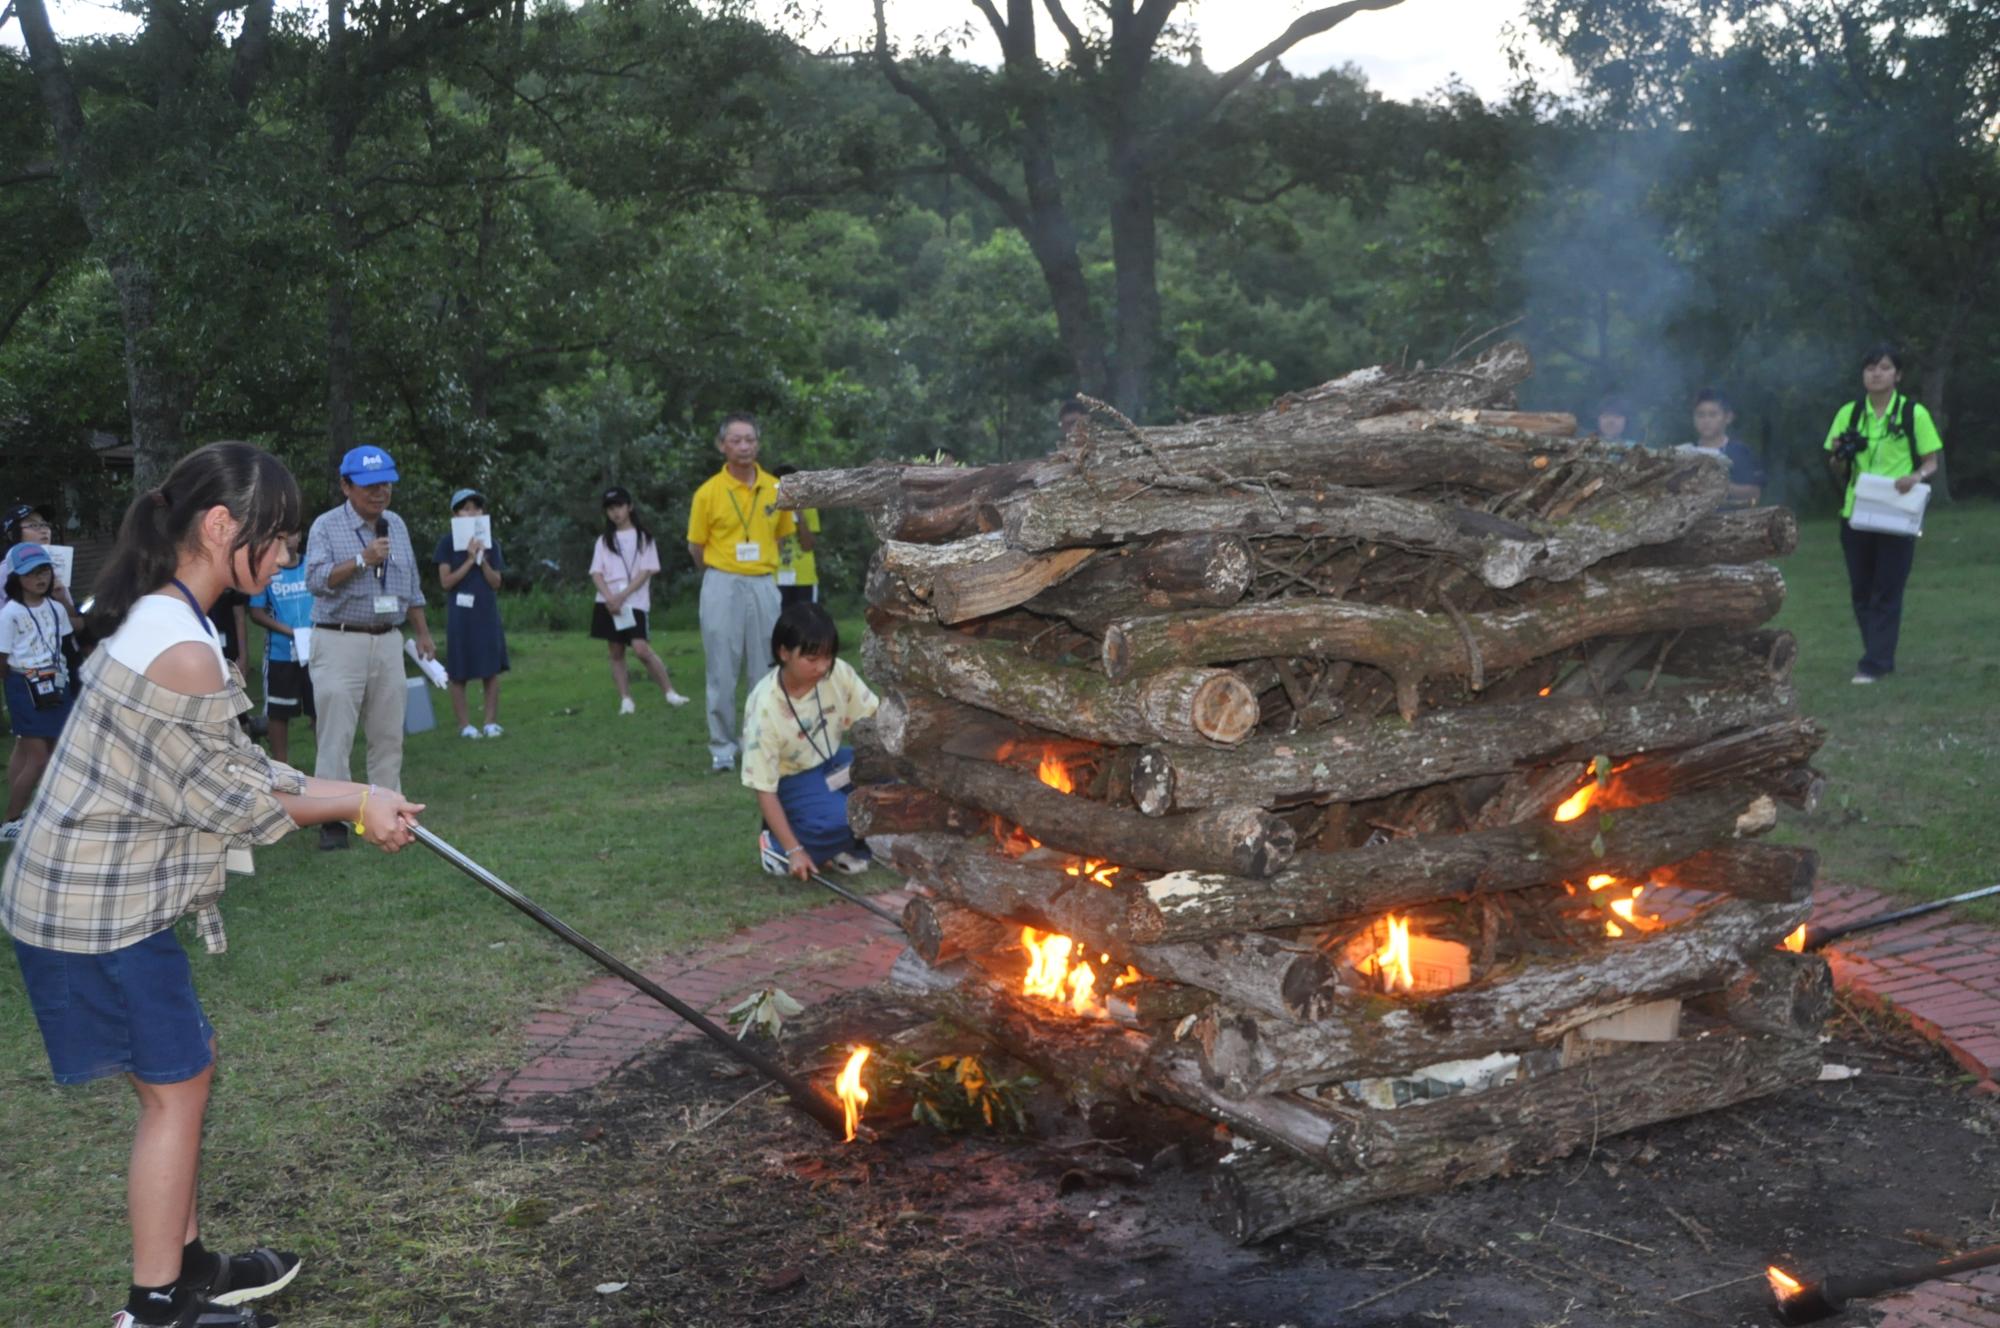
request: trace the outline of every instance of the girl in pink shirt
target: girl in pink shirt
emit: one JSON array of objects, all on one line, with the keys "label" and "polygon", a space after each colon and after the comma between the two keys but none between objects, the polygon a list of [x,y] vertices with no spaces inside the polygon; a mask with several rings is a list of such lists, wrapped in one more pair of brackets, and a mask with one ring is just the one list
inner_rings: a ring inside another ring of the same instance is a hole
[{"label": "girl in pink shirt", "polygon": [[666,665],[648,643],[647,617],[650,610],[649,581],[660,569],[657,544],[635,517],[631,495],[622,486],[613,486],[602,495],[607,528],[594,546],[589,573],[597,591],[590,635],[608,642],[611,675],[620,696],[619,714],[635,713],[624,654],[629,645],[670,706],[686,705],[688,698],[674,690]]}]

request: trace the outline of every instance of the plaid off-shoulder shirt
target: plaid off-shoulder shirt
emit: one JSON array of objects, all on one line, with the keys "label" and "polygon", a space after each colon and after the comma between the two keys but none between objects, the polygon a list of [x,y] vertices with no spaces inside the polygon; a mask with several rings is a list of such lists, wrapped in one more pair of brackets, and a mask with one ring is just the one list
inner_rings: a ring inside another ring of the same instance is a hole
[{"label": "plaid off-shoulder shirt", "polygon": [[161,688],[98,649],[84,666],[80,694],[0,880],[0,927],[27,944],[70,953],[105,953],[147,938],[193,910],[203,942],[212,954],[227,948],[217,902],[226,885],[225,856],[230,847],[272,843],[296,826],[273,793],[304,793],[305,776],[254,746],[235,721],[248,702],[233,675],[220,692],[192,697]]}]

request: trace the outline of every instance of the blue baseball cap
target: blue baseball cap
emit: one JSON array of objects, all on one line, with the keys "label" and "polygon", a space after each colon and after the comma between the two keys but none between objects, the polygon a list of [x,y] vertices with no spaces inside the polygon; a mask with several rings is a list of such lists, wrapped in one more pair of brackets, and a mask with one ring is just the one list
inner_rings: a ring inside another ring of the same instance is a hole
[{"label": "blue baseball cap", "polygon": [[482,493],[472,488],[460,488],[451,495],[448,510],[455,511],[465,502],[469,499],[478,499],[483,507],[486,501]]},{"label": "blue baseball cap", "polygon": [[384,449],[370,445],[364,445],[350,450],[343,457],[340,468],[340,476],[362,486],[397,482],[399,478],[393,459]]},{"label": "blue baseball cap", "polygon": [[14,546],[7,554],[7,561],[10,572],[16,575],[24,575],[39,568],[52,566],[52,560],[42,545],[34,543],[22,543]]}]

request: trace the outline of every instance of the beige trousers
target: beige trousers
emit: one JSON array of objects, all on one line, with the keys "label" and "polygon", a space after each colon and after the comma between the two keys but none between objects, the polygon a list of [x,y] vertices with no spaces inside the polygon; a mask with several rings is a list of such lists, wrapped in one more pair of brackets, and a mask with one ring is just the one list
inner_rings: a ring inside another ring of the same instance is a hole
[{"label": "beige trousers", "polygon": [[367,782],[400,791],[406,693],[402,634],[394,630],[375,635],[321,629],[313,632],[310,674],[318,711],[316,777],[350,781],[352,748],[358,724],[367,742]]}]

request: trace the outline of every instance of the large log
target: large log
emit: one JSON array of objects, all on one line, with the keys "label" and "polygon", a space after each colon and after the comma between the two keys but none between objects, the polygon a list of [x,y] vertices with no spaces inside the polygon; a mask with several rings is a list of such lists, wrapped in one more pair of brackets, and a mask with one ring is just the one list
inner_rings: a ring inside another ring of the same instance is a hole
[{"label": "large log", "polygon": [[1559,522],[1526,524],[1469,508],[1421,501],[1352,487],[1288,490],[1266,485],[1250,492],[1176,492],[1159,476],[1096,485],[1068,484],[1019,491],[995,507],[981,523],[1003,530],[1010,546],[1031,551],[1108,544],[1141,537],[1192,531],[1227,530],[1246,535],[1334,537],[1372,541],[1442,556],[1464,564],[1489,586],[1506,589],[1530,578],[1563,581],[1606,557],[1682,535],[1722,499],[1727,474],[1703,458],[1687,458],[1650,486],[1612,490]]},{"label": "large log", "polygon": [[1243,682],[1223,669],[1173,668],[1115,683],[1096,671],[1036,661],[1005,641],[979,639],[941,629],[912,624],[887,633],[871,633],[863,649],[869,674],[882,682],[895,681],[1078,738],[1113,744],[1135,744],[1161,740],[1191,744],[1211,741],[1230,745],[1246,739],[1259,718],[1256,697]]},{"label": "large log", "polygon": [[1512,668],[1601,636],[1624,636],[1689,626],[1755,626],[1776,613],[1782,602],[1783,581],[1774,566],[1757,564],[1693,569],[1652,568],[1593,574],[1547,589],[1521,606],[1452,616],[1363,604],[1291,600],[1197,614],[1147,617],[1114,624],[1106,632],[1101,653],[1105,671],[1114,681],[1142,676],[1163,668],[1276,656],[1318,656],[1372,664],[1396,678],[1404,717],[1414,717],[1417,686],[1428,676],[1463,676]]},{"label": "large log", "polygon": [[1776,822],[1776,808],[1768,796],[1737,785],[1688,794],[1661,803],[1600,814],[1594,811],[1568,823],[1534,822],[1452,835],[1419,836],[1335,852],[1304,852],[1280,875],[1264,881],[1183,871],[1157,877],[1132,896],[1122,932],[1143,942],[1183,941],[1251,929],[1282,929],[1376,917],[1388,911],[1459,895],[1500,892],[1603,873],[1641,880],[1657,866],[1683,861],[1725,842],[1764,831]]},{"label": "large log", "polygon": [[1705,994],[1690,1003],[1696,1010],[1725,1019],[1733,1026],[1748,1031],[1803,1040],[1816,1040],[1831,1014],[1834,1002],[1834,985],[1829,964],[1822,956],[1778,950],[1756,958],[1745,973],[1723,991]]},{"label": "large log", "polygon": [[[1268,805],[1308,796],[1333,801],[1360,801],[1463,776],[1502,773],[1584,744],[1586,757],[1601,752],[1617,757],[1704,742],[1733,729],[1765,724],[1790,713],[1796,700],[1789,688],[1769,684],[1759,687],[1702,687],[1663,691],[1648,695],[1560,697],[1433,711],[1414,720],[1376,719],[1293,734],[1257,736],[1228,751],[1160,745],[1146,747],[1134,759],[1130,783],[1137,806],[1148,815],[1246,800]],[[1651,801],[1671,790],[1670,784],[1641,796]]]},{"label": "large log", "polygon": [[1088,797],[1060,792],[1030,773],[981,761],[936,754],[910,757],[918,782],[961,803],[996,814],[1053,848],[1115,862],[1125,867],[1152,871],[1193,870],[1266,878],[1280,870],[1293,856],[1296,835],[1285,821],[1253,804],[1217,807],[1154,818],[1119,809]]},{"label": "large log", "polygon": [[1247,542],[1236,535],[1197,534],[1170,536],[1099,551],[1062,582],[1026,601],[1025,607],[1035,613],[1064,618],[1080,629],[1097,635],[1110,622],[1123,617],[1189,609],[1226,607],[1239,603],[1254,579],[1254,564]]},{"label": "large log", "polygon": [[983,955],[1018,945],[1019,926],[991,918],[959,905],[914,895],[906,902],[902,917],[904,930],[911,946],[927,964],[936,967],[967,955]]},{"label": "large log", "polygon": [[1034,769],[1046,757],[1068,764],[1096,756],[1106,750],[1100,745],[1018,722],[1010,717],[913,689],[884,686],[875,718],[876,731],[884,748],[897,757],[937,753]]},{"label": "large log", "polygon": [[1603,1017],[1655,1000],[1690,996],[1727,986],[1741,976],[1749,959],[1770,951],[1811,911],[1809,901],[1776,904],[1727,899],[1674,926],[1634,940],[1602,943],[1579,957],[1553,961],[1530,961],[1489,976],[1477,984],[1422,999],[1367,998],[1349,1001],[1311,1023],[1288,1022],[1218,1007],[1198,1018],[1193,1033],[1207,1078],[1229,1094],[1247,1096],[1406,1071],[1419,1066],[1559,1043],[1565,1033]]},{"label": "large log", "polygon": [[1237,1242],[1249,1245],[1346,1208],[1392,1196],[1428,1192],[1552,1160],[1613,1134],[1775,1093],[1814,1080],[1822,1058],[1814,1039],[1720,1033],[1656,1046],[1638,1045],[1575,1067],[1468,1096],[1391,1111],[1356,1112],[1342,1138],[1341,1149],[1360,1160],[1334,1171],[1271,1147],[1240,1148],[1226,1157],[1211,1178],[1203,1203],[1211,1222]]},{"label": "large log", "polygon": [[992,815],[956,804],[932,791],[910,783],[867,784],[854,789],[847,802],[848,823],[856,836],[864,839],[871,835],[931,833],[974,834],[991,827]]},{"label": "large log", "polygon": [[1809,898],[1817,875],[1818,854],[1809,848],[1756,841],[1738,841],[1652,870],[1649,878],[1659,885],[1755,900],[1782,902]]},{"label": "large log", "polygon": [[1616,566],[1685,566],[1746,563],[1787,556],[1797,549],[1799,522],[1790,508],[1768,507],[1715,512],[1701,519],[1680,536],[1668,541],[1646,545],[1623,554],[1614,561]]},{"label": "large log", "polygon": [[[1761,784],[1767,779],[1778,778],[1809,760],[1825,741],[1825,729],[1812,719],[1794,718],[1753,726],[1676,751],[1657,752],[1631,763],[1616,776],[1616,788],[1622,800],[1651,801],[1671,794],[1736,781]],[[1613,747],[1608,750],[1622,754],[1623,749]]]},{"label": "large log", "polygon": [[1722,629],[1705,629],[1681,633],[1667,642],[1660,656],[1661,672],[1679,677],[1721,680],[1745,680],[1755,677],[1768,677],[1782,681],[1790,679],[1798,652],[1797,640],[1790,630],[1766,628],[1745,632]]},{"label": "large log", "polygon": [[1338,999],[1337,970],[1329,957],[1311,945],[1253,933],[1220,938],[1200,944],[1151,946],[1133,944],[1121,930],[1129,885],[1107,889],[1066,873],[1072,859],[1040,850],[1013,860],[978,842],[938,836],[906,836],[876,844],[900,870],[929,886],[938,896],[993,918],[1072,936],[1086,949],[1109,953],[1117,964],[1132,964],[1145,975],[1210,990],[1237,1005],[1284,1019],[1315,1018]]}]

